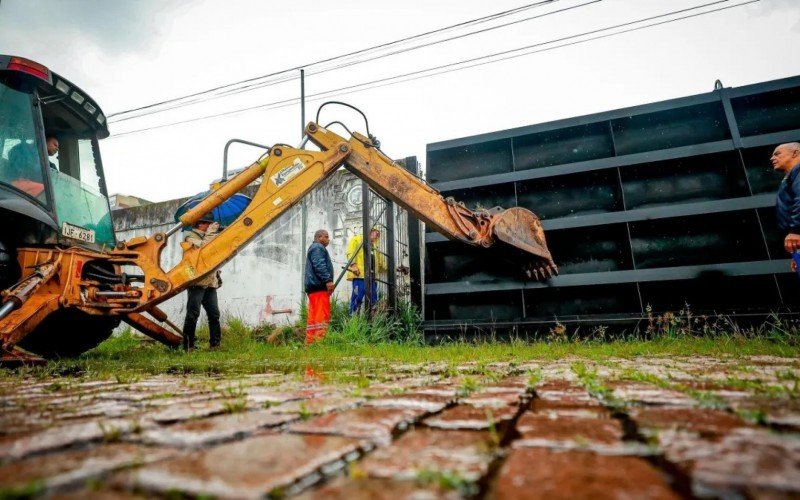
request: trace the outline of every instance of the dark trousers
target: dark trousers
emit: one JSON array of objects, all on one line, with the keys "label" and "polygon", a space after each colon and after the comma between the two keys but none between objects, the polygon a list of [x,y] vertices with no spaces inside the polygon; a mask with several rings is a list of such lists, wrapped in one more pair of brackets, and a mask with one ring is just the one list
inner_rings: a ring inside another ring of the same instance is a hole
[{"label": "dark trousers", "polygon": [[196,326],[200,313],[201,304],[208,317],[210,335],[210,343],[211,347],[220,345],[221,337],[220,314],[218,306],[217,292],[215,288],[195,287],[191,287],[187,289],[187,311],[183,328],[183,349],[194,348],[195,344],[195,334]]}]

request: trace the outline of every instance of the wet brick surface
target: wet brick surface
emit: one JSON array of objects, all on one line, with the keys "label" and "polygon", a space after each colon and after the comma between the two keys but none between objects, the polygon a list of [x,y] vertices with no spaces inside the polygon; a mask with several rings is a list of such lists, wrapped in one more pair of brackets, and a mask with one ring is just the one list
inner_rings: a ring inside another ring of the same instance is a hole
[{"label": "wet brick surface", "polygon": [[464,404],[447,409],[440,413],[425,419],[423,422],[426,426],[441,429],[458,429],[487,430],[494,426],[503,426],[511,421],[516,415],[519,410],[514,406],[507,406],[499,408],[487,407],[476,407],[468,404]]},{"label": "wet brick surface", "polygon": [[475,481],[485,474],[497,451],[488,432],[454,430],[426,429],[422,428],[413,430],[403,435],[390,445],[376,450],[360,464],[360,468],[370,477],[388,478],[412,480],[418,477],[420,473],[441,474],[449,473],[469,481]]},{"label": "wet brick surface", "polygon": [[292,432],[326,434],[331,434],[370,440],[377,444],[389,444],[395,432],[406,430],[410,424],[416,421],[424,414],[424,410],[365,407],[361,407],[355,409],[339,412],[333,412],[302,422],[291,425],[288,429]]},{"label": "wet brick surface", "polygon": [[121,474],[109,481],[124,487],[156,493],[180,492],[195,495],[206,494],[239,498],[255,498],[290,487],[293,483],[319,474],[325,467],[344,462],[345,457],[359,452],[361,445],[357,440],[331,436],[282,434],[271,434],[246,439],[169,459]]},{"label": "wet brick surface", "polygon": [[129,438],[133,440],[137,440],[150,445],[166,445],[180,447],[197,447],[243,437],[254,433],[260,429],[282,425],[297,419],[296,415],[275,413],[268,410],[254,411],[220,415],[202,419],[195,419],[169,426],[152,427]]},{"label": "wet brick surface", "polygon": [[605,456],[586,451],[557,451],[544,448],[520,449],[512,451],[499,472],[490,492],[492,497],[508,499],[582,498],[603,499],[626,498],[649,499],[675,499],[679,498],[655,468],[641,458],[624,456]]},{"label": "wet brick surface", "polygon": [[619,420],[608,418],[602,419],[552,415],[542,415],[529,413],[524,415],[518,420],[517,427],[520,437],[512,443],[514,447],[543,447],[551,449],[589,449],[595,451],[609,453],[622,453],[621,447],[623,443],[623,429]]},{"label": "wet brick surface", "polygon": [[267,373],[237,377],[153,376],[130,382],[59,377],[42,380],[11,376],[0,381],[0,497],[37,494],[53,498],[157,498],[177,495],[258,498],[269,494],[315,498],[800,498],[800,360],[762,356],[729,358],[693,357],[538,361],[451,366],[441,363],[397,366],[367,381],[361,373],[327,382],[323,373],[301,380],[291,374]]}]

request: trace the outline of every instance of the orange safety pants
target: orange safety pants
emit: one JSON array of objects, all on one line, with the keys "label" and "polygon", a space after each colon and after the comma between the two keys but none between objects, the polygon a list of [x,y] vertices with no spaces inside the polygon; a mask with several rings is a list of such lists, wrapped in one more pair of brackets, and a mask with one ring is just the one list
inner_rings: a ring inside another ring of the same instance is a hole
[{"label": "orange safety pants", "polygon": [[307,294],[309,301],[306,334],[306,344],[310,344],[324,338],[330,319],[331,314],[330,307],[330,294],[326,291],[312,292]]}]

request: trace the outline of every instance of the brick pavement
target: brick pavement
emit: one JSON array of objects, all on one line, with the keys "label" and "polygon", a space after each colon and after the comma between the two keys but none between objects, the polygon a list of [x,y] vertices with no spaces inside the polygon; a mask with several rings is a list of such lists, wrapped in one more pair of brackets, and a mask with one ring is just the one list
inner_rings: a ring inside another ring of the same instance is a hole
[{"label": "brick pavement", "polygon": [[760,356],[747,359],[681,358],[610,359],[600,362],[574,359],[518,364],[467,365],[449,369],[440,364],[395,366],[366,385],[360,375],[351,383],[326,383],[323,378],[268,373],[232,378],[157,376],[129,382],[100,381],[66,377],[39,380],[11,377],[0,380],[0,497],[22,493],[64,498],[150,498],[176,495],[254,498],[268,495],[310,498],[684,498],[800,498],[800,361]]}]

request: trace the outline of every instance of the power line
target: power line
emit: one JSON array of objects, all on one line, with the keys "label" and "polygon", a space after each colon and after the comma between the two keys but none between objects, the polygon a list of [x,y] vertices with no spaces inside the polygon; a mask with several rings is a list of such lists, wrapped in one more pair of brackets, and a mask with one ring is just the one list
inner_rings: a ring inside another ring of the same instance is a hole
[{"label": "power line", "polygon": [[[434,67],[338,88],[309,95],[306,101],[314,101],[333,96],[331,94],[342,95],[420,79],[483,65],[532,54],[556,49],[630,32],[729,9],[756,2],[761,0],[750,0],[744,3],[715,9],[648,25],[577,41],[561,45],[487,61],[484,60],[504,55],[546,45],[631,25],[725,2],[730,0],[719,0],[710,3],[637,20],[540,43]],[[116,134],[112,137],[119,137],[145,131],[163,128],[176,125],[235,114],[257,109],[276,109],[296,104],[300,99],[296,97],[240,109],[154,126]],[[462,67],[454,67],[478,61],[482,62]],[[401,81],[391,82],[403,78],[407,78]]]},{"label": "power line", "polygon": [[[306,100],[311,102],[338,95],[343,95],[388,86],[484,65],[571,46],[658,26],[735,8],[761,1],[759,0],[749,0],[739,4],[721,7],[676,18],[631,28],[617,32],[600,35],[555,46],[535,49],[542,46],[560,42],[669,16],[729,1],[730,0],[718,0],[710,3],[629,22],[518,48],[402,74],[338,88],[309,95]],[[162,128],[240,113],[257,109],[277,109],[293,105],[299,102],[300,98],[291,98],[245,108],[129,131],[113,135],[109,139]]]},{"label": "power line", "polygon": [[[529,20],[585,6],[601,1],[603,0],[593,0],[586,3],[577,5],[554,11],[541,15],[531,17],[478,31],[442,40],[432,42],[428,44],[410,48],[402,49],[391,53],[375,56],[369,59],[353,61],[340,64],[340,65],[310,73],[311,76],[361,63],[416,49],[466,36],[477,33],[483,32]],[[160,112],[178,108],[187,105],[194,103],[193,101],[188,103],[183,103],[164,109],[116,120],[111,120],[110,123],[116,123],[146,116]],[[260,88],[265,86],[278,84],[288,80],[295,79],[295,76],[291,76],[273,82],[268,84],[263,83],[253,84],[247,87],[253,87]],[[721,0],[711,3],[684,9],[672,12],[670,15],[729,1],[730,0]],[[253,90],[245,87],[238,89],[232,89],[228,95]],[[653,18],[648,18],[628,24],[642,22]],[[561,40],[552,40],[544,44],[554,43]],[[530,47],[524,47],[516,50],[523,50]],[[219,97],[224,95],[214,96],[207,99]],[[592,32],[581,35],[591,34]],[[605,29],[605,30],[614,28],[615,27]],[[238,112],[237,110],[230,113]]]},{"label": "power line", "polygon": [[[759,2],[761,0],[749,0],[743,3],[719,8],[703,12],[633,28],[554,46],[512,55],[487,61],[477,62],[473,64],[437,71],[436,70],[452,65],[443,65],[438,68],[429,68],[430,74],[418,75],[402,80],[387,82],[379,80],[358,85],[364,86],[379,82],[380,83],[361,89],[345,90],[356,86],[346,87],[324,92],[326,94],[336,92],[336,96],[351,94],[356,92],[368,90],[421,79],[485,65],[543,52],[576,45],[640,30],[667,24],[678,21],[683,20]],[[480,59],[496,56],[496,54],[452,64],[462,64]],[[393,80],[413,75],[413,73],[392,77]],[[326,95],[309,100],[314,101],[330,97]],[[282,105],[270,109],[276,109],[287,105]],[[294,100],[299,101],[299,97]]]},{"label": "power line", "polygon": [[[387,53],[374,55],[370,57],[347,61],[349,55],[341,56],[346,61],[335,66],[307,72],[308,76],[320,74],[339,69],[372,61],[394,55],[424,48],[441,43],[474,35],[555,14],[603,1],[604,0],[592,0],[585,3],[518,20],[472,32],[401,49]],[[297,79],[297,75],[292,73],[296,68],[276,73],[277,77],[269,80],[264,80],[225,90],[216,94],[200,96],[188,101],[177,102],[173,105],[152,110],[131,116],[110,120],[109,123],[115,123],[143,117],[195,104],[271,86]],[[488,16],[496,19],[508,15],[544,5],[559,0],[550,0],[531,4],[520,8],[503,12],[493,16]],[[339,58],[331,58],[330,60],[312,64],[303,68],[320,65],[326,62],[332,62]],[[372,49],[365,49],[357,53],[370,53]],[[406,40],[416,39],[417,37],[410,37]],[[424,37],[428,34],[423,34],[418,37]],[[113,117],[122,113],[116,113]],[[388,46],[394,44],[384,44]],[[437,30],[433,33],[441,31]]]},{"label": "power line", "polygon": [[[173,105],[152,110],[143,110],[143,113],[114,119],[109,119],[109,124],[116,123],[141,118],[155,114],[172,110],[195,104],[197,104],[222,97],[226,97],[243,92],[235,89],[221,94],[214,94],[204,97],[198,97],[188,101],[179,102]],[[258,88],[271,86],[298,79],[300,76],[292,74],[260,83]]]},{"label": "power line", "polygon": [[[307,76],[317,75],[403,53],[428,47],[442,43],[455,40],[536,19],[601,2],[602,0],[592,0],[585,3],[514,21],[472,32],[414,46],[372,56],[367,58],[348,61],[332,67],[307,72]],[[296,74],[281,79],[259,82],[228,90],[222,93],[184,103],[180,103],[170,107],[156,110],[149,113],[145,113],[110,121],[116,123],[182,107],[210,100],[233,95],[279,84],[287,81],[297,79]]]},{"label": "power line", "polygon": [[202,91],[142,106],[109,114],[108,118],[167,104],[229,88],[234,86],[278,75],[296,71],[300,69],[333,61],[404,43],[416,39],[421,38],[475,24],[479,24],[551,3],[560,0],[540,0],[540,1],[481,17],[472,19],[451,25],[426,32],[343,54],[300,65],[294,67],[216,87]]}]

